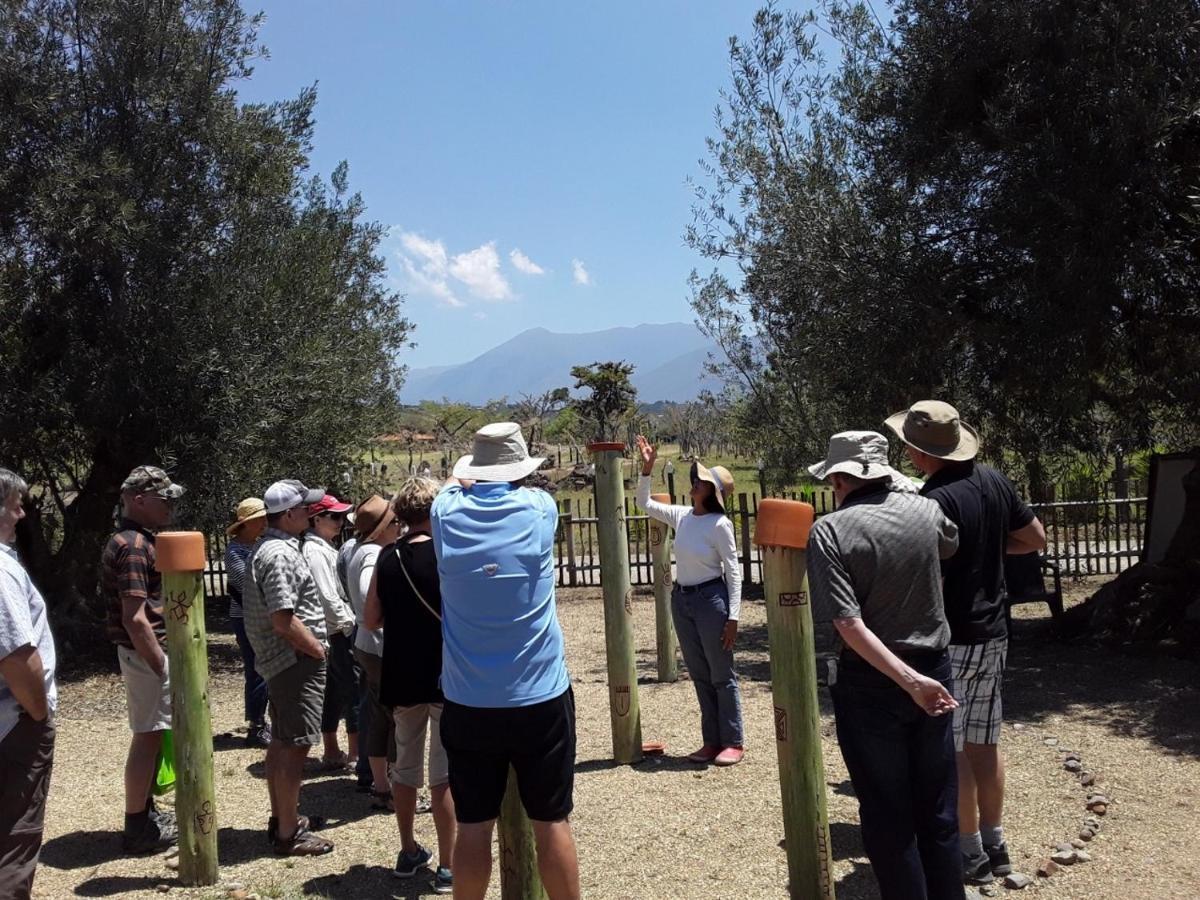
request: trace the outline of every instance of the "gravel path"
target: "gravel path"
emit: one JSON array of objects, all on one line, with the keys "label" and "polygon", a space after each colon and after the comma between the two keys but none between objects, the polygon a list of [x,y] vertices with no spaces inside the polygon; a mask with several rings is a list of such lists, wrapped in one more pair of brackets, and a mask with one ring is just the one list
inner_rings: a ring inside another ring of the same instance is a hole
[{"label": "gravel path", "polygon": [[[1044,610],[1023,608],[1017,623],[1006,698],[1010,804],[1006,825],[1016,865],[1030,874],[1055,843],[1074,837],[1086,812],[1084,790],[1061,765],[1065,750],[1077,751],[1115,802],[1090,850],[1095,860],[1066,870],[1025,890],[1025,895],[1086,900],[1194,897],[1198,880],[1194,833],[1200,797],[1200,683],[1196,665],[1167,659],[1114,658],[1095,649],[1051,643],[1045,633]],[[604,898],[782,898],[787,896],[763,605],[746,602],[738,663],[743,677],[748,753],[743,764],[728,770],[702,769],[678,760],[698,744],[698,716],[690,683],[654,684],[653,606],[648,595],[636,598],[643,736],[667,742],[667,757],[635,767],[611,766],[604,667],[602,610],[597,590],[562,591],[560,604],[579,710],[579,753],[575,817],[585,897]],[[163,857],[120,857],[121,771],[128,739],[120,678],[105,672],[63,686],[58,751],[36,897],[144,897],[176,882]],[[371,810],[348,777],[313,776],[304,787],[302,810],[322,812],[336,821],[326,835],[338,845],[330,857],[293,861],[269,856],[263,834],[267,810],[260,755],[231,737],[217,737],[216,759],[222,876],[266,897],[415,897],[433,894],[428,879],[399,883],[389,874],[397,848],[394,821]],[[875,884],[858,839],[856,805],[831,730],[827,698],[825,760],[838,897],[844,900],[876,898]],[[218,734],[236,728],[240,714],[240,675],[230,634],[213,635],[213,720]],[[219,897],[220,891],[171,888],[175,896]],[[418,835],[432,844],[432,822],[421,816]],[[495,874],[490,897],[500,897]]]}]

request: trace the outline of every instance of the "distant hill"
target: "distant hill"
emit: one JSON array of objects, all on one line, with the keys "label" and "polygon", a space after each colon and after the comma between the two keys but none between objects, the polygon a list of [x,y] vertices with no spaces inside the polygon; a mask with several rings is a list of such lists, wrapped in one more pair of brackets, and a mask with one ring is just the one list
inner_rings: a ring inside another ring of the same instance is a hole
[{"label": "distant hill", "polygon": [[710,377],[702,377],[704,363],[715,346],[690,323],[642,324],[579,334],[558,334],[543,328],[529,329],[464,364],[410,370],[401,393],[401,402],[412,404],[425,400],[441,400],[477,404],[504,397],[514,401],[524,394],[537,394],[557,387],[573,385],[569,370],[576,365],[621,359],[636,366],[633,379],[641,404],[662,401],[684,402],[693,399],[703,390],[719,390],[719,383]]}]

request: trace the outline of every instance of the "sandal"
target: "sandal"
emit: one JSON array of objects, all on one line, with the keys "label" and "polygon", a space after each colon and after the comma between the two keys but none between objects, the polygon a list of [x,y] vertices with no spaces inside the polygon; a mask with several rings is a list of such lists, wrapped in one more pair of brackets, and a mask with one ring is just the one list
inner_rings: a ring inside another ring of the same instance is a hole
[{"label": "sandal", "polygon": [[371,808],[377,810],[391,812],[395,812],[392,795],[390,791],[377,791],[373,789],[370,791],[371,799]]},{"label": "sandal", "polygon": [[343,752],[335,757],[322,757],[319,763],[319,771],[324,772],[345,772],[350,770],[350,758]]},{"label": "sandal", "polygon": [[[299,827],[306,830],[315,831],[325,828],[329,824],[326,816],[315,814],[311,816],[301,815],[297,817]],[[268,842],[273,844],[277,841],[278,823],[276,817],[271,816],[268,820],[267,832]]]},{"label": "sandal", "polygon": [[317,836],[301,825],[291,837],[286,839],[276,838],[273,844],[274,854],[284,856],[310,856],[324,855],[331,852],[334,848],[333,843]]}]

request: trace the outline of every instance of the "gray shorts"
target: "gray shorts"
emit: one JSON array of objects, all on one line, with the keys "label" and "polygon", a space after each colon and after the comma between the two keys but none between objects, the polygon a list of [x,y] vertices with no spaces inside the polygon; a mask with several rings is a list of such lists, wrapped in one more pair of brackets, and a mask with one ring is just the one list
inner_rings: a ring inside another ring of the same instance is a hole
[{"label": "gray shorts", "polygon": [[1007,652],[1007,638],[997,638],[980,644],[964,645],[951,644],[948,649],[952,666],[953,690],[954,696],[959,705],[953,712],[953,730],[956,751],[962,751],[965,743],[980,745],[994,745],[999,743],[1003,717],[1001,687]]},{"label": "gray shorts", "polygon": [[160,678],[135,650],[118,645],[118,659],[126,691],[128,716],[131,731],[136,734],[163,731],[172,727],[169,662],[164,658],[164,676]]},{"label": "gray shorts", "polygon": [[294,746],[313,746],[322,742],[321,717],[324,698],[326,675],[326,662],[298,653],[298,660],[293,665],[267,680],[272,739]]}]

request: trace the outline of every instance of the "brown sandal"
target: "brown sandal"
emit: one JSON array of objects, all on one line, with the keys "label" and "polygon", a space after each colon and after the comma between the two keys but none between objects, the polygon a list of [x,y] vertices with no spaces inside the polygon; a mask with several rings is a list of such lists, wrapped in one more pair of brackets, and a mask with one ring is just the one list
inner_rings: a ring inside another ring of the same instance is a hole
[{"label": "brown sandal", "polygon": [[284,856],[310,856],[325,855],[334,849],[333,843],[319,837],[302,826],[298,826],[296,832],[289,838],[276,838],[273,844],[274,854]]}]

